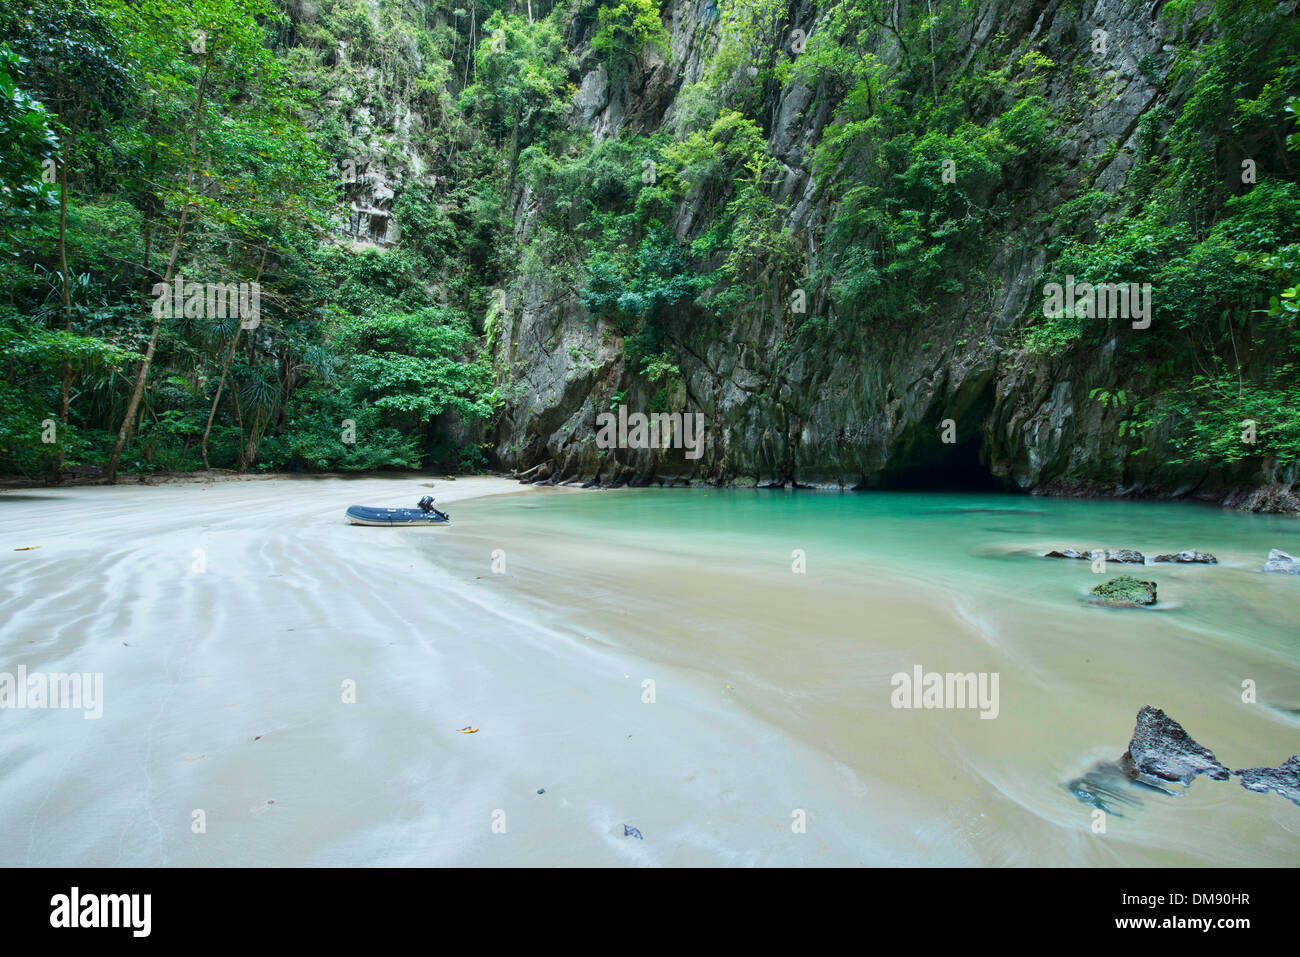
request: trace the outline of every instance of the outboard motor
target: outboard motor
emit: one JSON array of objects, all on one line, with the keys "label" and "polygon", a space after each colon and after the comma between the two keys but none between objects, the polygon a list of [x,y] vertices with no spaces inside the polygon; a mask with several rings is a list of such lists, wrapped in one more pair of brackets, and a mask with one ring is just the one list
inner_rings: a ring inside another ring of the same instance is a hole
[{"label": "outboard motor", "polygon": [[426,495],[417,503],[421,511],[427,514],[434,510],[434,497]]}]

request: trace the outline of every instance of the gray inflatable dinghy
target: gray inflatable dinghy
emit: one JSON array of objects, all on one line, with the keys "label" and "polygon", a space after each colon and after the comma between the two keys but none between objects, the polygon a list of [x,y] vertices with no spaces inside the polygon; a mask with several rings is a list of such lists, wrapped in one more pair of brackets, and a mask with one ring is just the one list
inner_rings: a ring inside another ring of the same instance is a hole
[{"label": "gray inflatable dinghy", "polygon": [[419,508],[394,508],[372,507],[355,505],[348,508],[346,514],[349,523],[356,525],[379,526],[411,526],[445,524],[450,522],[449,515],[434,508],[432,497],[427,497],[419,503]]}]

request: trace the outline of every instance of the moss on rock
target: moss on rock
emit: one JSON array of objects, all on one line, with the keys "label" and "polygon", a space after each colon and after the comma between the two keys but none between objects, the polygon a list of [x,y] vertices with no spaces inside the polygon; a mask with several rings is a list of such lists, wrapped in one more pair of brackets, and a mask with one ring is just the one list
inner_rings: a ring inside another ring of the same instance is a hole
[{"label": "moss on rock", "polygon": [[1098,602],[1114,607],[1136,607],[1156,604],[1157,588],[1156,583],[1137,579],[1129,576],[1122,576],[1110,580],[1093,588],[1090,592]]}]

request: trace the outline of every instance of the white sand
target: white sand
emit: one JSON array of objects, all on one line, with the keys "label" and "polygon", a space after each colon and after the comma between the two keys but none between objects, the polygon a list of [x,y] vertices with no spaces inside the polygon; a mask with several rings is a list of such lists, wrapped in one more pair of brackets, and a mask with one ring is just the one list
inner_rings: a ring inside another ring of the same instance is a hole
[{"label": "white sand", "polygon": [[[347,526],[342,515],[347,504],[411,505],[428,490],[425,478],[299,479],[0,492],[0,671],[103,673],[103,717],[88,721],[76,710],[0,709],[0,865],[193,865],[885,863],[904,859],[904,849],[853,826],[855,784],[841,770],[730,703],[713,683],[511,611],[483,582],[440,565],[438,544],[472,528],[476,497],[507,493],[544,496],[585,493],[527,488],[499,477],[438,481],[432,494],[454,517],[451,527],[387,529]],[[809,809],[809,834],[792,834],[792,813]],[[645,678],[655,679],[656,705],[641,702]],[[343,702],[345,681],[355,681],[356,703]],[[646,840],[623,836],[624,823],[640,828]],[[207,830],[194,833],[199,810]]]}]

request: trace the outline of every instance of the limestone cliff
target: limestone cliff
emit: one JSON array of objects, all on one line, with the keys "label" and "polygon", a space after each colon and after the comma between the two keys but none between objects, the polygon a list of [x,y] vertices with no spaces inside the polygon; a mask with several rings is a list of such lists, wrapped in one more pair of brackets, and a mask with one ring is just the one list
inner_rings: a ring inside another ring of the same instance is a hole
[{"label": "limestone cliff", "polygon": [[[1141,391],[1142,381],[1119,347],[1120,333],[1081,359],[1044,359],[1019,348],[1020,331],[1042,306],[1042,276],[1057,227],[1053,210],[1089,189],[1114,194],[1126,190],[1144,116],[1178,105],[1189,90],[1167,76],[1175,48],[1203,40],[1161,16],[1161,1],[992,0],[975,5],[960,38],[965,60],[941,65],[941,80],[951,80],[972,65],[1043,50],[1057,65],[1045,97],[1062,114],[1091,86],[1100,91],[1083,122],[1067,129],[1045,165],[1052,171],[1025,183],[992,236],[984,282],[950,295],[922,317],[846,342],[789,349],[792,317],[782,306],[787,290],[773,290],[771,307],[719,326],[685,304],[667,322],[665,346],[682,373],[668,407],[704,413],[708,437],[702,458],[689,462],[680,450],[598,449],[593,441],[597,416],[619,398],[632,409],[649,409],[656,386],[623,361],[623,341],[608,324],[585,313],[578,288],[534,278],[513,284],[495,341],[499,367],[521,383],[491,435],[494,463],[541,480],[610,484],[707,482],[835,487],[1001,487],[1041,493],[1176,494],[1218,499],[1255,494],[1254,505],[1286,504],[1296,472],[1253,463],[1235,466],[1166,466],[1170,452],[1158,428],[1140,453],[1118,433],[1122,412],[1089,399],[1096,389]],[[602,139],[671,122],[682,87],[698,79],[718,41],[718,16],[711,0],[675,0],[663,7],[672,55],[649,54],[619,86],[590,52],[590,29],[573,37],[580,77],[569,120]],[[766,90],[768,150],[785,166],[778,193],[810,275],[814,274],[827,219],[828,196],[816,189],[808,155],[834,113],[834,97],[796,82]],[[673,213],[672,232],[685,242],[698,234],[711,209],[688,199]],[[824,10],[806,0],[795,0],[784,22],[809,34],[820,28]],[[512,198],[518,238],[525,239],[534,225],[528,188],[520,185]],[[883,29],[876,52],[884,63],[901,69],[899,42]],[[809,312],[831,309],[824,283],[805,290]],[[1088,41],[1100,29],[1109,40],[1103,56]]]}]

